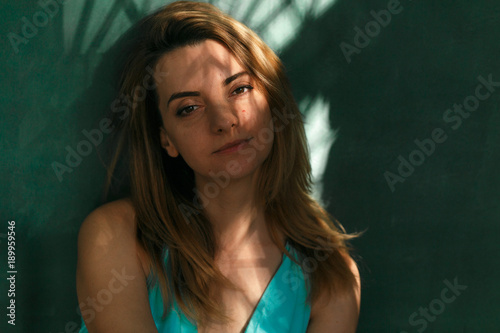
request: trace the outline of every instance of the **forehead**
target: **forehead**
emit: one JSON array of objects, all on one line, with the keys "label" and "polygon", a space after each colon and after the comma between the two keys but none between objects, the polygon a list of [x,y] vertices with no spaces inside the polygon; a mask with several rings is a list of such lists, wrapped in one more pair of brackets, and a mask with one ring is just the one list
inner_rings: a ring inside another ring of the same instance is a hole
[{"label": "forehead", "polygon": [[157,83],[160,96],[162,92],[171,92],[186,90],[198,90],[200,84],[212,84],[215,82],[221,82],[226,78],[234,74],[244,70],[242,65],[238,62],[234,56],[224,45],[212,40],[206,40],[193,46],[185,46],[177,49],[162,56],[158,62],[157,71],[161,71],[162,75],[157,76],[167,78]]}]

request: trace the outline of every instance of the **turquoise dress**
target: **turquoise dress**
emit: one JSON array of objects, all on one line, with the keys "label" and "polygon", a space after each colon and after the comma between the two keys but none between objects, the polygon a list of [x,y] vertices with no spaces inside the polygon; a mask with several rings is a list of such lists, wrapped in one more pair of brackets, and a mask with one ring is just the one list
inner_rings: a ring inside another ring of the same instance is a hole
[{"label": "turquoise dress", "polygon": [[[301,267],[294,262],[287,256],[283,254],[282,262],[264,292],[255,309],[244,333],[269,333],[274,332],[305,333],[309,322],[311,308],[307,298],[307,278]],[[149,300],[154,320],[159,333],[194,333],[198,331],[196,325],[188,320],[179,308],[176,302],[173,303],[173,308],[162,321],[163,305],[160,289],[157,284],[149,290]],[[299,259],[297,251],[287,243],[286,248],[295,258]],[[80,333],[88,332],[83,323]]]}]

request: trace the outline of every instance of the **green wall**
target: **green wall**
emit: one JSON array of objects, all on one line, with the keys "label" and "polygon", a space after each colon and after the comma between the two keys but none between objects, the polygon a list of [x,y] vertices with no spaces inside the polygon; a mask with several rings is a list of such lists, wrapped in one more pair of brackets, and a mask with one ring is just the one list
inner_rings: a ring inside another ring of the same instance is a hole
[{"label": "green wall", "polygon": [[[328,128],[336,136],[324,159],[327,165],[322,177],[322,192],[317,193],[332,214],[351,232],[366,230],[363,236],[354,241],[363,281],[362,308],[358,332],[499,332],[498,309],[500,272],[499,263],[500,175],[495,171],[500,161],[500,42],[500,2],[494,0],[464,1],[361,1],[283,1],[246,1],[243,9],[237,2],[214,1],[256,30],[283,58],[297,99],[306,117],[312,112],[306,102],[320,97],[328,107]],[[0,119],[1,176],[0,203],[1,317],[0,332],[75,332],[71,322],[79,322],[75,289],[76,239],[83,217],[100,204],[109,142],[113,134],[102,131],[103,143],[85,147],[85,131],[98,130],[116,96],[117,66],[123,54],[119,39],[132,23],[160,5],[161,1],[83,1],[52,5],[53,16],[43,25],[43,8],[35,1],[2,1],[0,27],[1,38]],[[16,326],[7,325],[5,310],[7,306],[7,223],[16,220]],[[68,149],[88,149],[88,156],[66,163]],[[54,161],[69,168],[58,177],[53,169]],[[41,23],[36,32],[25,27],[25,21]],[[380,25],[374,18],[383,9],[392,15],[379,14]],[[367,27],[371,29],[364,40],[360,34]],[[16,39],[17,53],[10,32],[23,39]],[[487,78],[499,84],[484,87]]]}]

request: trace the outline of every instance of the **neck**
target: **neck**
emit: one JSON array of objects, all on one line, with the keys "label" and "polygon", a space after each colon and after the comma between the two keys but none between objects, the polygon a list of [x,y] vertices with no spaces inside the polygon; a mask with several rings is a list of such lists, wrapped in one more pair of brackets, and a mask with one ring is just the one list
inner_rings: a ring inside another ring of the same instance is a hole
[{"label": "neck", "polygon": [[240,179],[232,179],[224,183],[220,182],[218,183],[212,179],[197,179],[196,182],[198,190],[205,204],[205,211],[208,218],[212,224],[217,244],[218,251],[223,252],[232,252],[247,245],[254,245],[258,244],[265,245],[272,243],[266,224],[266,219],[263,204],[258,200],[257,191],[257,174]]}]

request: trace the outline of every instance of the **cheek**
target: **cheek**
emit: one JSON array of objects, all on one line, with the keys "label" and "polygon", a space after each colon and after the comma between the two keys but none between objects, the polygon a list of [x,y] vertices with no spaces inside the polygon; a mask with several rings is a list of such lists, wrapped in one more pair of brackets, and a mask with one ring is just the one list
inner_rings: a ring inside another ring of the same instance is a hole
[{"label": "cheek", "polygon": [[182,141],[180,142],[179,143],[179,150],[181,154],[186,155],[186,157],[190,158],[198,156],[199,153],[202,148],[203,144],[203,140],[200,140],[198,135],[194,134],[196,133],[192,133],[184,136]]},{"label": "cheek", "polygon": [[263,128],[273,131],[274,129],[274,125],[273,123],[270,109],[269,109],[266,104],[266,108],[262,111],[260,119],[260,123],[262,127]]},{"label": "cheek", "polygon": [[250,124],[256,127],[261,128],[269,127],[269,125],[271,118],[271,114],[270,109],[267,102],[263,96],[259,96],[252,100],[246,107],[242,107],[240,113],[241,117]]},{"label": "cheek", "polygon": [[258,145],[258,149],[260,149],[264,152],[269,150],[272,145],[275,138],[274,126],[271,118],[269,110],[262,110],[255,122],[255,130],[254,134],[256,138],[256,142]]},{"label": "cheek", "polygon": [[194,135],[190,135],[185,131],[177,129],[169,132],[171,133],[170,139],[173,143],[179,153],[187,162],[194,153],[194,152],[198,146],[196,143],[197,137]]}]

